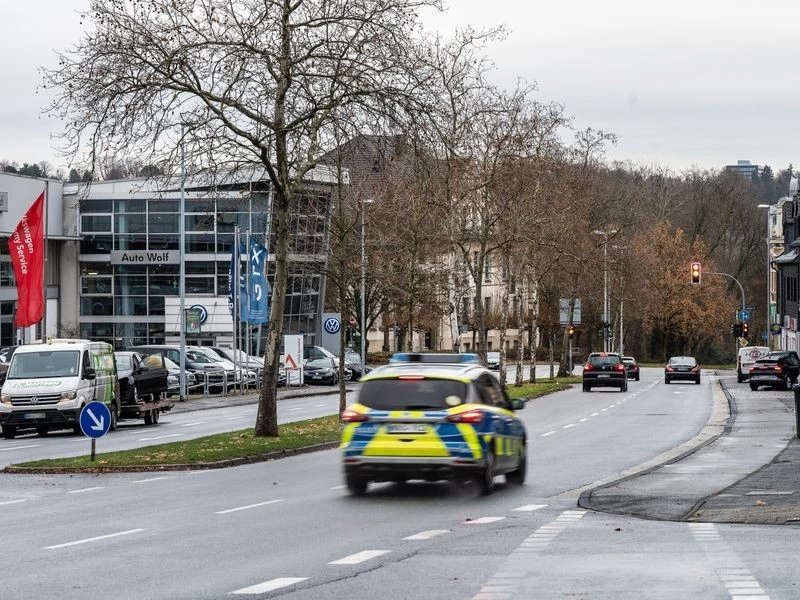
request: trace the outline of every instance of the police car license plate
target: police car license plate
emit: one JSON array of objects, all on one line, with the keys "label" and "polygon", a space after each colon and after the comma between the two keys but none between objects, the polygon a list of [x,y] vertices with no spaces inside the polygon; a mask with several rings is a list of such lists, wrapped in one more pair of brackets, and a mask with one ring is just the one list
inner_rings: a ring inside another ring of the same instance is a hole
[{"label": "police car license plate", "polygon": [[402,423],[397,423],[395,424],[389,424],[387,427],[387,433],[400,433],[404,434],[411,433],[424,433],[428,430],[426,424]]}]

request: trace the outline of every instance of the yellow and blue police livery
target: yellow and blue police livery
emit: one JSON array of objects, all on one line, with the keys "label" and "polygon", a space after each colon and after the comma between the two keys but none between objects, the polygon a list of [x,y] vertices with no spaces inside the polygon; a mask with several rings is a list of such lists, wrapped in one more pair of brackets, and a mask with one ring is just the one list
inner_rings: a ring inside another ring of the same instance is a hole
[{"label": "yellow and blue police livery", "polygon": [[411,358],[411,362],[396,362],[374,370],[363,379],[356,402],[341,414],[344,427],[341,446],[346,485],[352,494],[364,494],[370,482],[422,480],[430,481],[476,479],[485,494],[494,492],[496,475],[505,474],[507,482],[523,484],[526,472],[526,430],[515,412],[525,406],[521,400],[510,400],[492,372],[470,360],[458,362],[459,354],[446,363],[443,355],[437,360],[428,362]]}]

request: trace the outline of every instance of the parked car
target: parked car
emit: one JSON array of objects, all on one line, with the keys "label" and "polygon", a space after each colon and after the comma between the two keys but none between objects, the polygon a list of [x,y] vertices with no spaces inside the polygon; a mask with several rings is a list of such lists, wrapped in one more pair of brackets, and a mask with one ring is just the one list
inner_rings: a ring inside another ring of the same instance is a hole
[{"label": "parked car", "polygon": [[773,351],[766,357],[756,360],[749,370],[749,388],[755,392],[760,386],[779,387],[789,390],[795,382],[796,383],[800,374],[800,358],[795,351]]},{"label": "parked car", "polygon": [[344,357],[346,370],[345,374],[348,381],[358,380],[372,370],[367,366],[362,365],[361,357],[360,354],[353,349],[348,347],[344,352]]},{"label": "parked car", "polygon": [[133,404],[137,398],[148,397],[154,400],[167,392],[169,371],[164,363],[164,358],[159,355],[152,355],[145,357],[136,351],[115,351],[114,355],[120,388],[120,393],[123,404]]},{"label": "parked car", "polygon": [[587,360],[583,367],[582,384],[582,388],[584,392],[590,392],[593,387],[616,387],[622,392],[627,391],[627,371],[619,355],[615,353],[599,352],[589,353]]},{"label": "parked car", "polygon": [[765,346],[747,346],[739,349],[737,360],[737,382],[741,383],[745,381],[749,378],[750,367],[754,364],[756,360],[767,357],[770,352],[770,348]]},{"label": "parked car", "polygon": [[338,364],[335,358],[327,357],[322,357],[305,360],[303,368],[305,382],[312,384],[323,384],[334,385],[338,384],[339,379],[338,374]]},{"label": "parked car", "polygon": [[500,369],[500,352],[495,351],[487,352],[487,368],[499,371]]},{"label": "parked car", "polygon": [[630,356],[623,356],[622,361],[626,369],[627,373],[628,379],[633,379],[636,381],[640,381],[640,370],[639,366],[634,357]]},{"label": "parked car", "polygon": [[[180,367],[169,358],[163,357],[164,363],[169,372],[168,379],[167,397],[180,394]],[[195,372],[187,369],[185,373],[185,380],[187,395],[196,390],[198,379]]]},{"label": "parked car", "polygon": [[668,362],[665,366],[664,375],[666,385],[677,380],[685,380],[694,381],[695,384],[700,384],[701,380],[701,372],[700,365],[694,357],[688,356],[675,356],[670,358]]},{"label": "parked car", "polygon": [[[187,371],[192,371],[196,377],[198,386],[205,385],[207,380],[209,388],[220,390],[222,386],[223,377],[222,372],[216,363],[203,354],[195,355],[194,353],[190,354],[191,347],[187,346],[184,360]],[[133,346],[126,349],[130,351],[136,351],[142,354],[149,354],[158,353],[168,358],[177,365],[180,365],[180,347],[177,345],[162,345],[155,344],[151,345]]]}]

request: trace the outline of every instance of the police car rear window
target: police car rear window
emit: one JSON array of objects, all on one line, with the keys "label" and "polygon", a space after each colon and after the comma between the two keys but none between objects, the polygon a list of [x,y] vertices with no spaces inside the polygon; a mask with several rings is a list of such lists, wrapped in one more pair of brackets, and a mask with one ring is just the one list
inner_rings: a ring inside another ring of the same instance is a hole
[{"label": "police car rear window", "polygon": [[467,383],[451,380],[430,378],[381,379],[364,382],[360,391],[358,402],[371,409],[392,411],[403,410],[446,410],[466,401],[467,389]]}]

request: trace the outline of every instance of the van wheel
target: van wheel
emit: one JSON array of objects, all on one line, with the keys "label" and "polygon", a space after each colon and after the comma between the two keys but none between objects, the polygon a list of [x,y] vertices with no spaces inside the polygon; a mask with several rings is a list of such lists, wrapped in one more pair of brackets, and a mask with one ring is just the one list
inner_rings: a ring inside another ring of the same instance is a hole
[{"label": "van wheel", "polygon": [[146,411],[144,414],[144,423],[145,425],[149,425],[153,424],[152,415],[152,411]]},{"label": "van wheel", "polygon": [[745,379],[744,378],[741,372],[737,371],[737,383],[743,383]]},{"label": "van wheel", "polygon": [[152,410],[152,421],[153,425],[158,424],[160,417],[160,410],[157,408]]},{"label": "van wheel", "polygon": [[40,436],[45,436],[49,433],[49,429],[48,425],[41,424],[43,425],[37,425],[36,428],[37,434]]},{"label": "van wheel", "polygon": [[16,435],[16,426],[10,425],[6,425],[8,426],[3,426],[2,431],[4,439],[14,439]]}]

